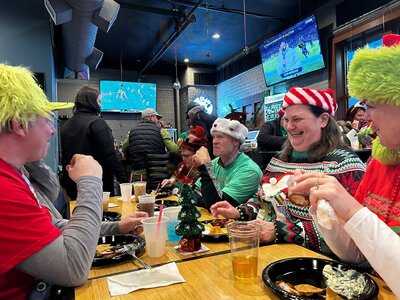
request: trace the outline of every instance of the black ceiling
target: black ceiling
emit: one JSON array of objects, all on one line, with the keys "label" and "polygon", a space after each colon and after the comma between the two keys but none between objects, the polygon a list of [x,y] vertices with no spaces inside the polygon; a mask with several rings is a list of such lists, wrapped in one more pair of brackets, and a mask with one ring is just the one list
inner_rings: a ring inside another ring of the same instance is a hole
[{"label": "black ceiling", "polygon": [[[243,6],[244,0],[206,0],[202,1],[190,0],[149,0],[145,1],[123,0],[116,0],[121,6],[117,19],[108,33],[98,32],[95,46],[104,52],[104,57],[100,67],[105,68],[120,68],[121,64],[124,69],[130,69],[146,71],[145,66],[151,67],[152,62],[155,67],[174,63],[176,53],[178,62],[182,63],[184,58],[190,58],[190,64],[208,65],[215,67],[221,65],[241,51],[245,46],[244,24],[246,24],[246,46],[252,46],[270,34],[288,26],[298,19],[300,14],[299,1],[293,0],[245,0],[246,20],[244,22]],[[219,33],[221,37],[217,41],[211,37],[215,33]]]}]

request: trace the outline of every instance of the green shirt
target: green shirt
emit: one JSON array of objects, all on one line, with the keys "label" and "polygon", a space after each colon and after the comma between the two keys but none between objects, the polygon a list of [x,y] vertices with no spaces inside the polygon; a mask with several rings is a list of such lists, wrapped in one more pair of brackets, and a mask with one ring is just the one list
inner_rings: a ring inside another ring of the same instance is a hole
[{"label": "green shirt", "polygon": [[[220,158],[216,158],[211,161],[211,166],[209,170],[211,176],[218,191],[225,193],[234,199],[240,204],[246,201],[250,198],[257,192],[262,175],[262,172],[258,165],[244,153],[239,153],[236,159],[229,165],[224,167],[220,162]],[[199,188],[201,185],[200,180],[196,184]]]}]

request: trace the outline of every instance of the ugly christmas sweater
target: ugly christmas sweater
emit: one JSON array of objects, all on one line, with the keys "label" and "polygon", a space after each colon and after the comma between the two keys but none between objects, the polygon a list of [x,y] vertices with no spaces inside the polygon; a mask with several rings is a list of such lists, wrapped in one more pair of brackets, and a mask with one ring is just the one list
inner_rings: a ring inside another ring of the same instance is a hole
[{"label": "ugly christmas sweater", "polygon": [[[328,153],[320,162],[308,163],[306,153],[298,153],[294,152],[289,162],[285,162],[277,158],[273,158],[266,168],[263,176],[262,183],[268,183],[271,178],[276,178],[278,182],[283,176],[292,173],[298,169],[308,172],[322,172],[328,175],[335,176],[342,185],[346,188],[348,192],[354,195],[365,171],[365,165],[354,152],[345,148],[339,148]],[[270,221],[272,217],[276,230],[276,242],[281,242],[296,243],[318,252],[326,254],[332,254],[319,233],[317,227],[308,211],[309,207],[305,207],[299,206],[289,201],[287,197],[283,203],[274,202],[284,217],[279,220],[267,213],[264,219]],[[256,218],[260,206],[260,202],[252,200],[238,207],[242,221]],[[287,196],[287,190],[285,190],[286,195]]]}]

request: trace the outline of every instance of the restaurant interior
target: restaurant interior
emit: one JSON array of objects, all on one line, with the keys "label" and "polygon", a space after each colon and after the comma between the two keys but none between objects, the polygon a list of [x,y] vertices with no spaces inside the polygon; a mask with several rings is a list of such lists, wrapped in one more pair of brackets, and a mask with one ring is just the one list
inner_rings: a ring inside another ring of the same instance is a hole
[{"label": "restaurant interior", "polygon": [[[383,35],[400,33],[400,1],[379,0],[229,0],[15,0],[3,1],[0,13],[0,64],[28,68],[50,102],[62,102],[66,105],[54,113],[54,133],[42,162],[54,176],[60,191],[49,209],[53,220],[65,220],[59,231],[79,213],[84,220],[82,188],[66,176],[75,154],[97,155],[111,147],[113,160],[103,164],[103,197],[99,205],[101,222],[90,235],[95,238],[95,245],[84,244],[90,260],[87,272],[82,270],[83,282],[65,285],[36,277],[30,297],[17,299],[397,299],[399,291],[377,265],[359,246],[363,259],[345,259],[325,237],[325,229],[333,230],[331,221],[345,223],[325,199],[328,208],[322,209],[328,221],[313,221],[311,193],[329,182],[330,174],[345,187],[335,194],[357,198],[356,189],[371,159],[371,146],[376,136],[364,114],[370,104],[350,90],[352,60],[358,59],[358,49],[378,50],[385,47]],[[315,107],[326,109],[315,116],[315,122],[334,122],[340,131],[342,152],[330,152],[316,161],[289,161],[282,158],[288,147],[300,156],[310,149],[295,148],[298,139],[290,128],[295,122],[294,106]],[[94,139],[71,123],[80,111],[78,100],[83,93],[96,93],[97,107],[95,117],[105,121]],[[234,161],[242,154],[248,159],[234,171],[224,167],[226,152],[237,145]],[[162,149],[145,133],[138,138],[143,122],[155,127]],[[304,182],[293,183],[293,176],[315,181],[306,196],[296,194]],[[9,298],[1,290],[8,282],[0,265],[0,300]],[[329,109],[304,95],[312,93],[322,101],[328,101]],[[280,128],[274,134],[264,132],[273,123]],[[395,207],[387,211],[400,210],[399,202],[384,202]],[[386,222],[388,226],[400,228],[400,215],[395,223]],[[94,151],[75,150],[85,143]],[[293,105],[291,95],[297,95],[301,105]],[[269,139],[270,135],[279,138],[278,146]],[[320,172],[314,177],[307,177],[307,172]],[[357,111],[362,111],[363,117],[356,119]],[[292,202],[292,194],[302,199]],[[106,174],[111,176],[111,183],[105,181]],[[285,226],[280,218],[291,220]],[[47,264],[58,264],[50,257]],[[238,186],[228,187],[230,180]],[[301,168],[301,176],[293,170]]]}]

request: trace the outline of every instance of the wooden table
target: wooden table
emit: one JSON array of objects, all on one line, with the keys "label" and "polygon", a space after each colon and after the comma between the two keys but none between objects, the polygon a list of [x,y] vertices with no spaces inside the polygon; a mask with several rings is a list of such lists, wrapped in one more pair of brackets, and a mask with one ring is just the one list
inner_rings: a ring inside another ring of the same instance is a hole
[{"label": "wooden table", "polygon": [[[90,280],[84,285],[75,290],[75,300],[110,299],[133,299],[137,300],[144,299],[192,299],[275,299],[279,299],[270,289],[265,287],[262,281],[261,276],[262,270],[270,263],[284,258],[295,257],[316,257],[323,258],[325,257],[305,248],[292,244],[280,244],[261,247],[259,253],[258,276],[256,279],[243,281],[233,279],[231,260],[229,254],[216,254],[212,256],[200,258],[188,261],[177,262],[177,266],[181,274],[187,282],[158,288],[138,290],[126,295],[113,297],[109,295],[106,278],[101,278]],[[380,289],[380,293],[377,299],[395,299],[394,295],[387,289],[381,280],[376,279]]]},{"label": "wooden table", "polygon": [[[146,253],[140,258],[150,265],[155,266],[171,262],[183,261],[197,257],[209,256],[218,253],[224,253],[229,252],[229,245],[226,243],[220,243],[208,242],[202,243],[211,250],[198,254],[184,256],[178,253],[174,248],[175,244],[167,242],[167,251],[161,258],[149,258]],[[101,277],[142,268],[132,260],[131,261],[127,261],[117,264],[108,266],[96,267],[91,268],[88,279],[93,279]],[[118,199],[118,197],[111,197],[109,202],[119,206],[113,208],[109,208],[109,211],[118,212],[124,217],[135,212],[137,203],[134,201],[124,202]],[[209,220],[213,219],[212,215],[204,208],[199,208],[201,215],[200,220]],[[70,211],[72,212],[76,205],[76,201],[70,201]],[[172,196],[167,199],[169,200],[177,200],[176,196]]]}]

